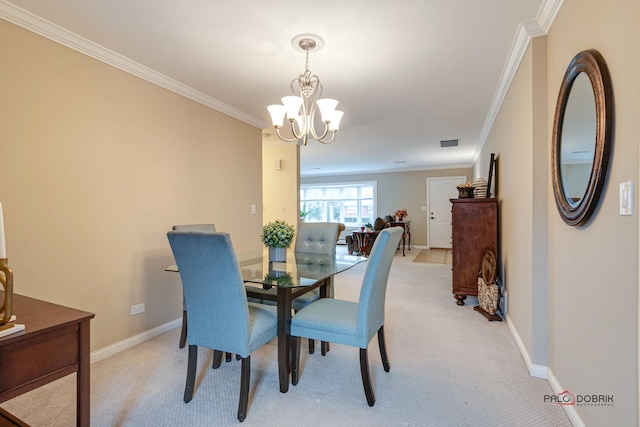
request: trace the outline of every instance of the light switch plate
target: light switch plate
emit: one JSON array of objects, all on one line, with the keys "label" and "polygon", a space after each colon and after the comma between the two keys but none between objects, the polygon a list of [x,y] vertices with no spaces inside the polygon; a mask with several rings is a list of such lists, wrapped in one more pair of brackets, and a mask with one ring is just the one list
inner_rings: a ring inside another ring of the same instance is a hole
[{"label": "light switch plate", "polygon": [[620,183],[620,191],[619,195],[620,203],[620,215],[633,215],[633,181],[629,181]]}]

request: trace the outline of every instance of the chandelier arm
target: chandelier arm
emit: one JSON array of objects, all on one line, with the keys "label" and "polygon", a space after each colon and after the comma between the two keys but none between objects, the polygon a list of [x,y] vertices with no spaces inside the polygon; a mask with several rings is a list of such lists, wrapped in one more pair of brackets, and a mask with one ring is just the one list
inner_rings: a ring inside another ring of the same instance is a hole
[{"label": "chandelier arm", "polygon": [[318,77],[314,75],[310,80],[315,83],[315,87],[313,93],[312,98],[309,102],[310,106],[310,111],[308,115],[308,120],[307,133],[311,133],[314,139],[318,140],[324,138],[327,134],[328,128],[328,124],[325,123],[325,127],[323,132],[321,136],[319,136],[315,129],[315,116],[318,109],[316,101],[320,98],[323,90],[323,87]]},{"label": "chandelier arm", "polygon": [[301,128],[299,131],[300,132],[296,132],[295,126],[296,120],[294,119],[289,119],[290,125],[290,129],[292,133],[296,139],[300,139],[305,134]]},{"label": "chandelier arm", "polygon": [[301,114],[303,127],[300,130],[301,136],[309,134],[309,127],[312,125],[309,121],[309,112],[308,97],[304,96],[302,89],[300,95],[302,97],[303,101],[301,108],[302,108]]},{"label": "chandelier arm", "polygon": [[316,140],[324,144],[329,144],[333,142],[337,131],[333,130],[332,132],[331,130],[331,137],[330,139],[325,141],[325,140],[322,139],[326,136],[326,131],[322,138],[319,138]]},{"label": "chandelier arm", "polygon": [[276,132],[279,138],[284,141],[287,142],[293,142],[298,140],[300,138],[295,137],[290,139],[284,137],[280,132],[280,127],[276,127]]},{"label": "chandelier arm", "polygon": [[323,139],[328,133],[329,126],[328,123],[324,123],[325,125],[322,135],[318,135],[316,131],[315,132],[315,127],[314,125],[311,129],[311,133],[314,139],[319,140]]},{"label": "chandelier arm", "polygon": [[294,84],[297,83],[298,83],[299,87],[301,87],[304,80],[304,76],[303,75],[299,75],[299,77],[295,79],[292,80],[290,86],[292,93],[299,96],[301,95],[301,91],[300,90],[296,91],[295,87],[294,89]]}]

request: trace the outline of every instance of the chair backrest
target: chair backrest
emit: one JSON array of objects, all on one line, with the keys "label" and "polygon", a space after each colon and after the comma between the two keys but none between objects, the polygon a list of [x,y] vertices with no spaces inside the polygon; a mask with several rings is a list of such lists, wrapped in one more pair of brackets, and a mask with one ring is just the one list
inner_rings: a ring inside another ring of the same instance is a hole
[{"label": "chair backrest", "polygon": [[380,231],[371,250],[364,275],[359,299],[358,318],[358,329],[360,334],[370,339],[384,323],[384,311],[386,290],[389,273],[394,256],[403,231],[403,227],[391,227]]},{"label": "chair backrest", "polygon": [[189,224],[185,225],[174,225],[171,230],[190,231],[214,232],[216,232],[215,224]]},{"label": "chair backrest", "polygon": [[168,239],[181,277],[188,316],[187,315],[189,343],[232,353],[245,355],[249,340],[249,312],[246,293],[238,261],[228,233],[178,231],[167,232]]},{"label": "chair backrest", "polygon": [[296,235],[295,250],[297,252],[328,254],[334,255],[336,252],[336,244],[338,236],[338,223],[304,223],[299,223]]}]

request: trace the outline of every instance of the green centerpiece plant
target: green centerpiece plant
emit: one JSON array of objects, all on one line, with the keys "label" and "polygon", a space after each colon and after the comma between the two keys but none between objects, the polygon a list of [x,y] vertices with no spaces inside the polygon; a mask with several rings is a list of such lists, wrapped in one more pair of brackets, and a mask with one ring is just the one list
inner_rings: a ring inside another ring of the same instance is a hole
[{"label": "green centerpiece plant", "polygon": [[264,225],[262,231],[261,240],[268,249],[269,247],[269,259],[272,261],[286,261],[286,248],[290,247],[291,244],[295,235],[295,230],[293,226],[285,221],[279,220],[275,220]]}]

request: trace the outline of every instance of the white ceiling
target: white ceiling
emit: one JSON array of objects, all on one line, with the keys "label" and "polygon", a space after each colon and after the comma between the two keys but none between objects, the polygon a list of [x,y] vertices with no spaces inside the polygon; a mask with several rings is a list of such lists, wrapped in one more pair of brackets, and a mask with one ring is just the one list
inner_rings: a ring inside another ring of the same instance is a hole
[{"label": "white ceiling", "polygon": [[[484,141],[507,86],[529,37],[544,34],[562,0],[407,0],[389,1],[355,0],[291,1],[237,0],[224,2],[208,0],[54,0],[0,0],[0,17],[23,26],[211,106],[265,130],[267,143],[276,141],[266,108],[290,93],[289,82],[304,71],[304,54],[292,48],[290,39],[301,33],[317,33],[325,39],[324,49],[310,55],[310,70],[321,78],[325,96],[339,99],[344,118],[334,144],[324,145],[312,140],[301,151],[301,176],[378,171],[407,170],[470,166]],[[440,140],[459,139],[458,148],[440,148]]]}]

